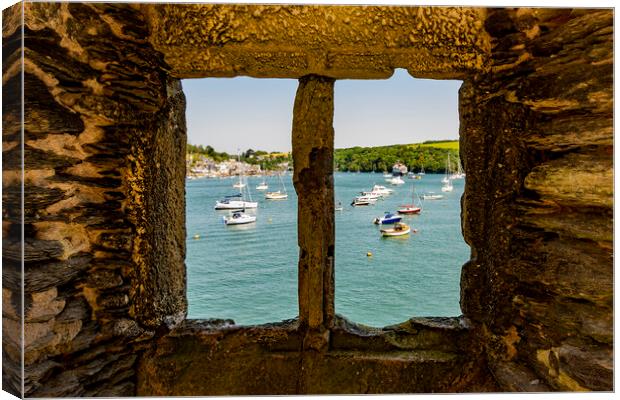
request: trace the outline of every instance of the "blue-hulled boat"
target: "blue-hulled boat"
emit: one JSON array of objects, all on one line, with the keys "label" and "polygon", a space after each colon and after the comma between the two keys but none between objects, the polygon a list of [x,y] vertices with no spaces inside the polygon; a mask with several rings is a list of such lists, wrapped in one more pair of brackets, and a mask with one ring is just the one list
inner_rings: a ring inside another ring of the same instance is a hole
[{"label": "blue-hulled boat", "polygon": [[395,215],[390,212],[386,212],[384,216],[382,217],[376,217],[373,222],[374,223],[380,225],[382,225],[393,224],[401,221],[402,217]]}]

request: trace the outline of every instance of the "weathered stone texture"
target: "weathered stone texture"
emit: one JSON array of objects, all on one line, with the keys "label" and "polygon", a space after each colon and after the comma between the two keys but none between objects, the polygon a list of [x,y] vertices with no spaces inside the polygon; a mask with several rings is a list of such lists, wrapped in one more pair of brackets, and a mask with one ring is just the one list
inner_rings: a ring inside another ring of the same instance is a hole
[{"label": "weathered stone texture", "polygon": [[[86,396],[520,391],[613,390],[612,181],[613,20],[611,10],[316,6],[172,5],[69,3],[24,3],[24,122],[21,126],[21,6],[3,11],[3,388],[18,396]],[[463,233],[473,252],[462,271],[461,302],[464,317],[449,319],[416,318],[398,325],[372,330],[334,315],[333,138],[333,82],[339,78],[388,78],[396,67],[407,68],[414,77],[464,79],[460,94],[461,150],[467,177],[462,213]],[[299,200],[299,319],[257,327],[238,327],[231,321],[183,321],[186,313],[184,199],[185,101],[179,77],[240,76],[300,78],[293,125],[294,181]],[[20,375],[22,329],[24,333],[24,377]]]},{"label": "weathered stone texture", "polygon": [[326,329],[330,327],[334,314],[334,255],[335,227],[333,219],[334,209],[333,167],[334,138],[333,119],[334,104],[333,99],[334,83],[333,79],[308,75],[300,80],[294,107],[292,136],[294,171],[293,181],[298,197],[298,241],[300,250],[299,261],[298,287],[300,311],[300,323],[311,331],[306,339],[307,347],[319,349],[327,345]]},{"label": "weathered stone texture", "polygon": [[243,75],[258,77],[297,78],[312,74],[335,78],[385,79],[392,75],[394,68],[406,68],[416,76],[439,77],[463,77],[468,73],[484,68],[490,42],[482,24],[487,10],[480,8],[432,7],[320,6],[312,5],[145,5],[141,8],[148,14],[152,33],[151,41],[155,48],[165,54],[166,61],[172,68],[172,75],[179,77],[221,77]]},{"label": "weathered stone texture", "polygon": [[471,349],[467,330],[458,319],[419,319],[396,326],[377,329],[357,326],[336,315],[334,322],[333,336],[341,337],[324,353],[304,349],[304,332],[296,321],[247,328],[232,326],[224,321],[187,321],[164,337],[142,358],[138,378],[140,395],[194,395],[205,392],[214,395],[352,393],[391,393],[452,392],[466,390],[493,390],[497,388],[488,379]]},{"label": "weathered stone texture", "polygon": [[[159,325],[172,325],[185,315],[184,271],[184,208],[183,190],[185,137],[184,100],[179,81],[166,75],[162,58],[145,40],[149,33],[143,16],[129,5],[62,3],[25,3],[24,50],[24,217],[25,243],[5,236],[3,286],[7,308],[20,290],[24,290],[24,332],[24,396],[118,396],[135,394],[136,340],[148,338]],[[22,161],[16,115],[21,103],[6,100],[3,137],[5,204],[19,205],[21,190],[19,176]],[[3,79],[5,90],[20,87],[21,70],[15,41],[21,40],[21,26],[9,17],[3,31]],[[18,363],[17,343],[20,326],[19,315],[6,312],[4,355]],[[21,217],[18,207],[5,208],[3,229],[12,232],[19,228]],[[22,287],[20,264],[23,246],[25,273]]]},{"label": "weathered stone texture", "polygon": [[[23,365],[21,356],[23,327],[22,302],[23,295],[22,280],[22,255],[25,249],[22,240],[24,212],[22,205],[22,183],[21,168],[23,157],[21,127],[22,108],[21,103],[22,93],[21,76],[17,76],[10,80],[3,80],[2,103],[3,178],[2,183],[2,269],[3,275],[2,300],[2,389],[18,397],[22,397]],[[17,31],[21,24],[22,16],[22,4],[17,4],[3,11],[3,34],[2,69],[3,77],[15,70],[19,72],[21,63],[21,33]],[[13,285],[7,284],[6,270],[16,271]],[[9,152],[13,157],[6,157]]]},{"label": "weathered stone texture", "polygon": [[612,306],[613,302],[612,231],[613,196],[612,135],[612,57],[612,12],[608,10],[503,9],[489,12],[485,27],[492,37],[491,73],[478,74],[465,82],[460,94],[461,132],[461,150],[467,173],[467,184],[463,202],[463,233],[472,250],[472,260],[463,268],[461,305],[464,312],[482,331],[492,371],[499,383],[507,390],[547,390],[541,384],[552,390],[612,390]]}]

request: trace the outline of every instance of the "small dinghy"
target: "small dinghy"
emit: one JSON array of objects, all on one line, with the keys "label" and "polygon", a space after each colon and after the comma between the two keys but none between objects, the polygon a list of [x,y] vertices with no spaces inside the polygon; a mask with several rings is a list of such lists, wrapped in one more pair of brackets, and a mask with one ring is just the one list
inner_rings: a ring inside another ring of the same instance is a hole
[{"label": "small dinghy", "polygon": [[403,236],[409,234],[411,230],[409,226],[403,223],[396,223],[393,228],[391,228],[381,229],[380,231],[383,237],[388,237]]},{"label": "small dinghy", "polygon": [[283,200],[288,198],[288,194],[280,191],[275,191],[277,192],[267,192],[265,195],[265,199],[272,200]]}]

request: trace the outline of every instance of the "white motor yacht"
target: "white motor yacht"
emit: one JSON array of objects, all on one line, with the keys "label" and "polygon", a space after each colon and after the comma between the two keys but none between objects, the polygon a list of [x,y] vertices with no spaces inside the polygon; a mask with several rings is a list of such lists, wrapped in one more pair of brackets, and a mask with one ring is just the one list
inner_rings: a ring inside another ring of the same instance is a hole
[{"label": "white motor yacht", "polygon": [[238,225],[252,223],[256,222],[256,216],[249,215],[242,211],[235,211],[229,216],[224,216],[223,218],[225,225]]}]

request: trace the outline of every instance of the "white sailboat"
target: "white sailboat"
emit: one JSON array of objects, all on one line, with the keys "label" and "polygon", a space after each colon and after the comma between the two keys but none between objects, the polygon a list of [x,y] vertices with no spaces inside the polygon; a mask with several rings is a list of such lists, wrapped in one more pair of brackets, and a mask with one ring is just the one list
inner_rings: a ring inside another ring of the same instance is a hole
[{"label": "white sailboat", "polygon": [[258,208],[258,202],[253,202],[250,195],[248,190],[248,195],[249,201],[247,201],[241,191],[239,194],[227,196],[223,199],[216,201],[215,210],[230,210],[249,209]]},{"label": "white sailboat", "polygon": [[265,199],[272,200],[284,200],[288,198],[288,194],[287,194],[285,186],[283,182],[281,174],[279,174],[279,177],[282,189],[274,192],[267,192],[265,195]]},{"label": "white sailboat", "polygon": [[457,172],[456,172],[451,175],[451,179],[463,179],[465,178],[465,174],[463,171],[462,166],[460,160],[459,160],[457,164]]},{"label": "white sailboat", "polygon": [[452,192],[453,190],[453,186],[450,179],[448,182],[443,184],[442,188],[442,192]]},{"label": "white sailboat", "polygon": [[450,162],[450,154],[448,154],[446,165],[445,175],[443,179],[442,178],[442,183],[449,183],[451,173]]},{"label": "white sailboat", "polygon": [[262,182],[258,185],[256,186],[256,190],[267,190],[268,188],[268,186],[264,178],[263,178]]},{"label": "white sailboat", "polygon": [[234,184],[233,183],[233,188],[238,188],[240,189],[245,187],[246,185],[242,180],[242,178],[240,174],[239,181]]},{"label": "white sailboat", "polygon": [[[246,200],[245,195],[244,189],[246,185],[245,184],[238,186],[240,191],[238,194],[227,196],[222,200],[216,201],[215,210],[241,210],[257,208],[258,206],[258,202],[253,202],[248,188],[246,188],[247,195],[249,201]],[[240,173],[240,178],[239,182],[243,183],[244,180],[243,175],[243,168]]]},{"label": "white sailboat", "polygon": [[446,174],[444,178],[442,180],[443,185],[441,189],[443,193],[444,192],[452,192],[453,190],[451,175],[450,158],[450,154],[448,154],[447,162],[446,167]]},{"label": "white sailboat", "polygon": [[371,190],[371,192],[379,193],[380,194],[384,196],[386,196],[391,194],[395,191],[392,189],[387,188],[384,186],[375,184]]},{"label": "white sailboat", "polygon": [[[243,178],[243,167],[241,166],[241,171],[239,175],[239,181],[232,185],[235,188],[243,189],[246,185]],[[238,159],[240,166],[241,164],[240,157],[239,153],[238,155]]]}]

